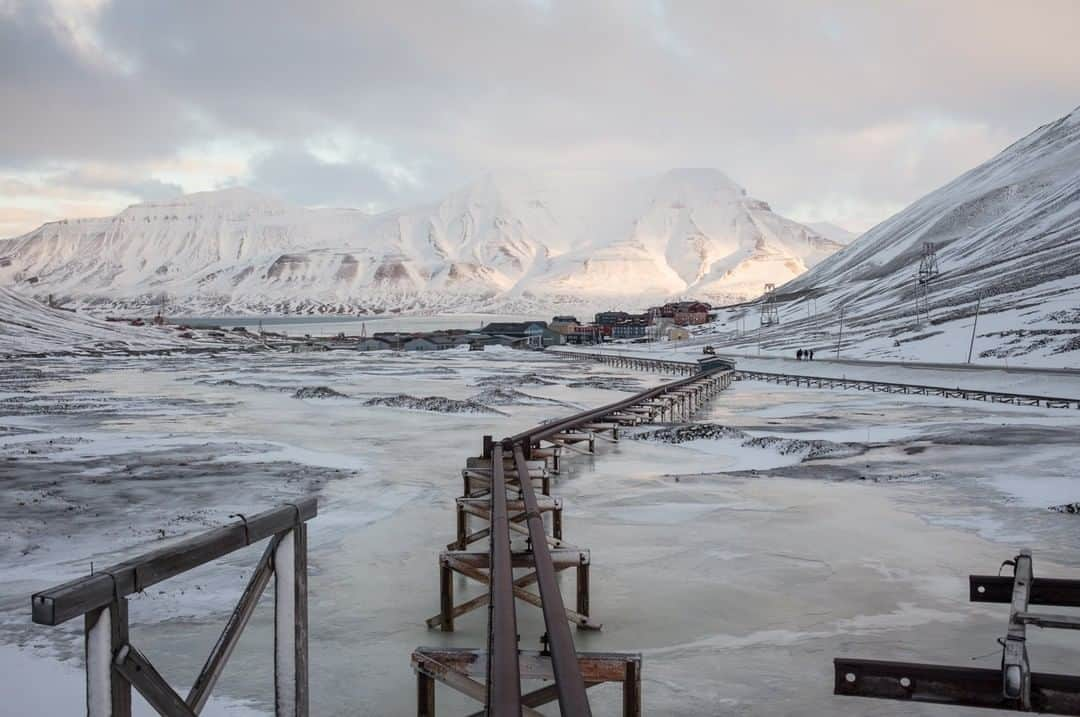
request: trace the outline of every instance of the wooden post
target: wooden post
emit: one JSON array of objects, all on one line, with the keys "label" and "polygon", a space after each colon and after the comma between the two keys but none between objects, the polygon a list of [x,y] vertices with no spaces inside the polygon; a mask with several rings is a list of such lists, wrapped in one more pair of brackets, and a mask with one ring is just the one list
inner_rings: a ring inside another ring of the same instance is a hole
[{"label": "wooden post", "polygon": [[641,672],[639,659],[631,659],[626,662],[626,669],[623,687],[623,717],[641,717]]},{"label": "wooden post", "polygon": [[85,639],[87,687],[86,700],[88,717],[131,717],[131,685],[113,669],[113,660],[118,650],[128,642],[128,604],[126,598],[121,598],[108,605],[85,614]]},{"label": "wooden post", "polygon": [[468,530],[468,515],[461,504],[457,504],[456,508],[457,514],[457,550],[466,550],[469,531]]},{"label": "wooden post", "polygon": [[417,680],[417,717],[434,717],[435,713],[435,680],[431,677],[423,672],[418,670],[416,674]]},{"label": "wooden post", "polygon": [[576,608],[577,612],[585,616],[589,616],[589,564],[586,559],[582,559],[577,568],[577,595]]},{"label": "wooden post", "polygon": [[301,523],[285,533],[274,553],[275,592],[275,717],[308,717],[308,626],[307,593],[307,547],[306,524]]},{"label": "wooden post", "polygon": [[453,602],[454,600],[453,571],[445,560],[440,565],[440,608],[442,621],[441,628],[443,631],[452,632],[454,629],[454,619]]}]

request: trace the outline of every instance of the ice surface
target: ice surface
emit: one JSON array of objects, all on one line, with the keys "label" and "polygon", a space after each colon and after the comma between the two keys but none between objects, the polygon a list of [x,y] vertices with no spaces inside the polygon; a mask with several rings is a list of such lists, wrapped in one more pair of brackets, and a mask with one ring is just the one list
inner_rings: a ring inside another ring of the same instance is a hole
[{"label": "ice surface", "polygon": [[[593,610],[606,630],[574,635],[581,650],[635,650],[646,654],[644,694],[649,715],[712,715],[720,704],[738,715],[865,714],[866,704],[830,696],[830,657],[844,655],[960,663],[992,651],[1003,620],[1001,609],[966,604],[966,574],[993,571],[1022,544],[1035,550],[1039,574],[1075,575],[1080,541],[1075,516],[1047,511],[1048,505],[1080,500],[1080,484],[1065,456],[1080,440],[1080,416],[1071,411],[737,382],[697,418],[731,430],[693,435],[679,445],[651,439],[600,445],[600,456],[567,458],[553,489],[565,502],[566,539],[592,551]],[[453,499],[460,494],[460,468],[486,435],[504,436],[572,410],[553,403],[505,403],[505,415],[410,411],[363,406],[364,398],[399,394],[468,400],[499,376],[543,376],[525,392],[549,401],[593,406],[625,397],[615,378],[644,388],[667,378],[519,351],[420,355],[277,354],[28,361],[0,374],[0,395],[33,395],[35,412],[0,400],[0,614],[4,687],[54,679],[58,687],[27,707],[27,714],[64,714],[83,705],[80,624],[51,629],[28,624],[26,598],[32,592],[182,536],[299,495],[318,492],[321,513],[310,525],[312,714],[403,714],[415,709],[415,682],[407,657],[419,644],[477,646],[483,643],[483,611],[463,618],[452,636],[426,630],[422,620],[438,610],[437,551],[453,538]],[[133,597],[131,611],[138,643],[179,687],[197,672],[259,555],[256,546]],[[273,609],[266,595],[216,693],[215,714],[271,713]],[[1078,653],[1052,640],[1039,646],[1040,669],[1066,672]],[[518,618],[523,647],[535,646],[543,628],[540,614],[522,605]],[[596,713],[617,712],[621,699],[616,688],[590,690]],[[804,449],[816,441],[858,443],[865,451],[811,455]],[[351,398],[296,400],[290,394],[312,384],[327,386]],[[934,707],[884,704],[874,715],[933,715]],[[440,709],[476,708],[440,690]],[[456,588],[463,600],[484,590],[464,582]]]}]

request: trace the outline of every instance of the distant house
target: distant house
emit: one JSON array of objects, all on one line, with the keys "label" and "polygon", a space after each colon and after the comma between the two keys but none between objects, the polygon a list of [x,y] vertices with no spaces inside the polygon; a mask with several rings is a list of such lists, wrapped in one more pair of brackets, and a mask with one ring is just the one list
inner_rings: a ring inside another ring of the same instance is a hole
[{"label": "distant house", "polygon": [[636,338],[644,337],[648,329],[648,319],[641,317],[635,317],[615,324],[612,328],[612,336],[617,339]]},{"label": "distant house", "polygon": [[291,345],[291,352],[294,353],[319,352],[325,352],[330,350],[329,346],[315,341],[306,341],[302,343],[295,343]]},{"label": "distant house", "polygon": [[549,328],[547,322],[541,321],[532,322],[494,322],[483,327],[479,330],[485,334],[506,336],[516,338],[525,338],[528,346],[536,348],[563,343],[563,338],[561,334]]},{"label": "distant house", "polygon": [[406,341],[402,344],[402,348],[406,351],[430,351],[439,350],[444,347],[438,342],[432,338],[417,336]]},{"label": "distant house", "polygon": [[535,321],[531,322],[494,322],[486,325],[480,329],[480,333],[523,337],[527,335],[527,330],[531,327],[547,328],[547,322],[541,321]]},{"label": "distant house", "polygon": [[554,316],[550,324],[549,328],[565,336],[574,332],[574,329],[581,325],[575,316]]},{"label": "distant house", "polygon": [[384,341],[388,344],[390,348],[399,350],[403,348],[404,343],[413,338],[413,334],[406,334],[395,332],[376,332],[372,338]]},{"label": "distant house", "polygon": [[631,318],[631,314],[624,311],[607,311],[598,313],[594,316],[594,323],[599,326],[611,327],[620,322]]},{"label": "distant house", "polygon": [[391,344],[383,339],[372,337],[366,337],[359,340],[355,345],[356,350],[364,351],[381,350],[388,350],[391,348]]},{"label": "distant house", "polygon": [[573,331],[564,337],[566,342],[572,344],[593,344],[600,343],[605,334],[603,326],[591,325],[581,325],[574,327]]},{"label": "distant house", "polygon": [[709,313],[712,308],[709,304],[697,301],[681,301],[668,303],[650,310],[650,315],[658,311],[661,317],[673,319],[674,323],[681,326],[702,324],[709,322]]},{"label": "distant house", "polygon": [[686,328],[679,326],[670,326],[665,331],[665,335],[669,341],[681,341],[689,339],[689,332]]}]

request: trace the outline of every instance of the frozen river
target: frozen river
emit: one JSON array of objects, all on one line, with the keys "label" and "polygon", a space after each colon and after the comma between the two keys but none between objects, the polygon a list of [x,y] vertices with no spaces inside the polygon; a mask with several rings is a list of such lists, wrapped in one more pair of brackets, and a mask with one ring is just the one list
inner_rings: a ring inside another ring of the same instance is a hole
[{"label": "frozen river", "polygon": [[[580,650],[640,650],[644,655],[644,703],[649,715],[934,715],[955,713],[935,707],[834,698],[831,694],[834,655],[995,667],[1008,608],[967,604],[967,573],[992,573],[1021,546],[1034,549],[1036,576],[1080,574],[1078,516],[1047,511],[1047,505],[1080,500],[1080,479],[1075,468],[1080,422],[1077,412],[914,397],[837,392],[738,382],[696,419],[728,427],[720,437],[687,441],[626,440],[593,458],[573,458],[553,491],[566,500],[565,538],[592,551],[592,611],[605,630],[575,635]],[[453,499],[461,492],[460,468],[487,433],[500,437],[581,407],[601,405],[658,382],[660,377],[508,350],[430,354],[332,353],[13,362],[0,369],[0,616],[3,626],[0,694],[21,694],[25,714],[78,713],[81,702],[81,621],[52,629],[29,624],[29,594],[184,534],[311,492],[320,494],[320,515],[311,525],[310,580],[312,715],[394,715],[416,713],[410,652],[419,645],[483,646],[485,610],[462,617],[454,634],[428,631],[423,620],[438,611],[437,552],[454,537]],[[198,671],[259,554],[253,548],[132,597],[133,639],[182,693]],[[215,693],[220,697],[205,714],[247,714],[265,711],[271,697],[272,600],[265,599]],[[1053,672],[1074,670],[1080,650],[1057,633],[1032,633],[1034,669]],[[427,412],[367,402],[402,395],[446,398]],[[591,689],[595,714],[617,714],[620,695],[616,685]],[[525,648],[543,631],[539,613],[521,605],[519,631]],[[295,397],[300,389],[322,387],[342,395],[325,398]],[[452,715],[470,706],[439,689]],[[35,693],[18,687],[44,680],[53,688]]]}]

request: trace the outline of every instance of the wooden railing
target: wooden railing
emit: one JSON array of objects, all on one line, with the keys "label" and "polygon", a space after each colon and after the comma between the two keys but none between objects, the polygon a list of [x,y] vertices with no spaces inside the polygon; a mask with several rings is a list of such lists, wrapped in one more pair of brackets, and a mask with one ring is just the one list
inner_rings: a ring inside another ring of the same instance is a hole
[{"label": "wooden railing", "polygon": [[[280,717],[307,717],[308,705],[307,522],[317,514],[317,500],[311,496],[214,529],[69,582],[34,594],[31,599],[33,622],[45,625],[57,625],[84,615],[85,631],[88,717],[131,717],[131,687],[135,688],[158,713],[166,717],[193,717],[201,712],[272,576],[275,580],[275,716]],[[127,597],[148,587],[266,539],[268,543],[228,621],[186,698],[180,696],[147,658],[130,642]]]}]

